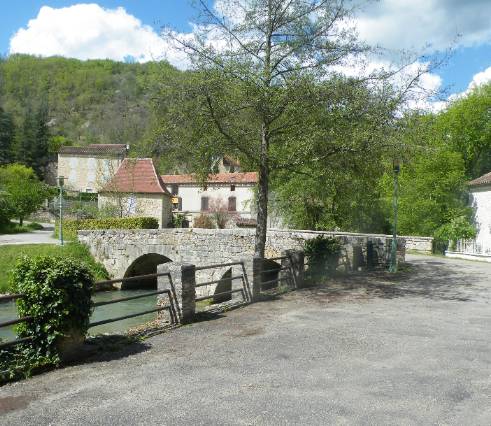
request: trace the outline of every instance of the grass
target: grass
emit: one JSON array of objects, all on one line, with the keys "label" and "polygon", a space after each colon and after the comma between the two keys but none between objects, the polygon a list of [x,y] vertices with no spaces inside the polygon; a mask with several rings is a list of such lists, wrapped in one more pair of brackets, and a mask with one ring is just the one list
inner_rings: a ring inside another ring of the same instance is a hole
[{"label": "grass", "polygon": [[85,263],[93,273],[96,280],[108,279],[108,274],[104,267],[93,259],[89,251],[85,246],[78,243],[70,243],[63,246],[43,244],[21,245],[8,245],[0,246],[0,293],[6,293],[11,292],[9,281],[10,272],[13,268],[18,258],[24,254],[31,257],[43,255],[67,257],[70,257]]},{"label": "grass", "polygon": [[7,224],[0,226],[0,234],[14,234],[30,232],[36,230],[42,230],[43,226],[35,222],[31,222],[22,226],[17,223],[9,222]]}]

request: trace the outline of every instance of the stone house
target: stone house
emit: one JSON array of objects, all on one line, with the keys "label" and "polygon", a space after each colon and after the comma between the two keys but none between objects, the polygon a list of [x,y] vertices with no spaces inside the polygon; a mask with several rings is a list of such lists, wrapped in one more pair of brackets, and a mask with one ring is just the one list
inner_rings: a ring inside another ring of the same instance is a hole
[{"label": "stone house", "polygon": [[122,162],[127,156],[129,146],[122,144],[93,144],[82,147],[77,147],[65,146],[60,148],[58,155],[58,167],[57,176],[65,176],[65,187],[67,190],[80,192],[97,193],[115,174]]},{"label": "stone house", "polygon": [[252,219],[254,203],[254,192],[258,179],[257,172],[239,172],[210,174],[208,179],[204,186],[197,180],[196,176],[191,174],[169,175],[162,175],[161,177],[167,189],[172,195],[173,212],[184,214],[191,224],[194,218],[203,213],[208,213],[218,207],[226,210],[237,219]]},{"label": "stone house", "polygon": [[470,192],[470,196],[471,205],[474,211],[474,219],[477,230],[477,234],[475,240],[464,240],[458,241],[457,246],[455,251],[447,251],[447,256],[452,257],[469,258],[491,262],[491,172],[490,172],[468,183]]},{"label": "stone house", "polygon": [[166,188],[160,176],[158,175],[153,162],[151,158],[141,158],[135,159],[125,158],[114,175],[99,192],[98,203],[99,209],[114,209],[116,214],[122,217],[142,216],[155,217],[158,221],[161,228],[169,227],[172,222],[172,212],[171,195]]}]

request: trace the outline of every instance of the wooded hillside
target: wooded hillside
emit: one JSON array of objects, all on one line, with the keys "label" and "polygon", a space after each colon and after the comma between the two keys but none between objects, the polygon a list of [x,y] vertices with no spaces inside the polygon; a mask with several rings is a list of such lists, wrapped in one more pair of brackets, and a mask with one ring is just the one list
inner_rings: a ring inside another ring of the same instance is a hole
[{"label": "wooded hillside", "polygon": [[122,63],[109,60],[95,60],[83,61],[58,57],[40,58],[27,55],[13,55],[5,59],[0,59],[0,107],[12,117],[16,126],[21,127],[29,116],[35,115],[40,110],[46,110],[49,130],[52,136],[60,135],[77,145],[83,145],[91,143],[122,143],[129,144],[136,148],[147,130],[150,117],[149,103],[159,79],[165,79],[165,75],[179,73],[172,66],[164,62],[140,64],[136,63]]}]

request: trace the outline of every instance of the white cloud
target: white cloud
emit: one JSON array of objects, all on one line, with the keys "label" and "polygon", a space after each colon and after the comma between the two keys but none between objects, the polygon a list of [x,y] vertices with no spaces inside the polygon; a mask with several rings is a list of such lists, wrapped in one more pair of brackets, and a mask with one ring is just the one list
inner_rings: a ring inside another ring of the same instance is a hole
[{"label": "white cloud", "polygon": [[121,61],[130,56],[141,62],[152,60],[164,59],[181,68],[185,67],[187,63],[186,55],[172,47],[165,41],[149,26],[143,25],[141,21],[126,12],[124,8],[106,9],[96,4],[77,4],[72,6],[61,8],[54,8],[46,6],[41,7],[36,18],[29,21],[27,27],[19,29],[12,37],[10,41],[10,53],[25,53],[44,56],[58,55],[82,59],[107,58]]},{"label": "white cloud", "polygon": [[377,44],[390,49],[421,49],[427,45],[427,51],[443,50],[450,47],[455,43],[460,46],[468,46],[491,42],[491,27],[489,17],[491,13],[491,1],[484,0],[381,0],[375,3],[370,3],[362,11],[357,14],[357,27],[361,38],[372,44]]},{"label": "white cloud", "polygon": [[485,70],[474,75],[466,90],[462,92],[449,96],[449,101],[454,101],[462,98],[466,96],[470,93],[476,88],[484,84],[491,82],[491,66]]}]

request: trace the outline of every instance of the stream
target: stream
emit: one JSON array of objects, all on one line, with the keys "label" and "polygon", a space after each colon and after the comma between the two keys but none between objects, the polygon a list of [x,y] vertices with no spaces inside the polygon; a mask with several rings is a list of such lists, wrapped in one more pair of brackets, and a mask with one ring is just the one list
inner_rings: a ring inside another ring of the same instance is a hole
[{"label": "stream", "polygon": [[[156,295],[147,297],[103,306],[95,308],[91,317],[92,322],[126,315],[156,308]],[[128,319],[102,325],[89,329],[89,334],[94,335],[104,333],[113,334],[120,334],[132,327],[152,320],[156,318],[156,313],[152,313]],[[141,294],[150,293],[156,290],[146,289],[144,290],[127,290],[98,292],[93,295],[93,302],[109,301],[131,296],[136,296]],[[15,302],[9,302],[7,303],[0,303],[0,322],[18,318]],[[13,327],[2,327],[0,330],[0,339],[9,340],[16,338]]]}]

